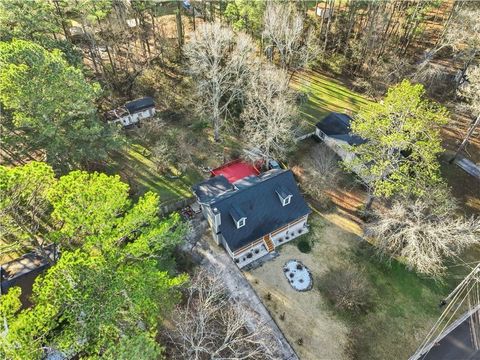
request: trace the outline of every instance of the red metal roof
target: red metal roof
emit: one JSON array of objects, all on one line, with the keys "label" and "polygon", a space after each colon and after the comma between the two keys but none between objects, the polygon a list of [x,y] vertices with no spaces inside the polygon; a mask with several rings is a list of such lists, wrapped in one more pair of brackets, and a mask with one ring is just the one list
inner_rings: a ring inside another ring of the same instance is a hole
[{"label": "red metal roof", "polygon": [[236,160],[232,161],[221,166],[215,169],[211,170],[211,174],[214,176],[221,175],[225,176],[230,183],[233,183],[246,177],[253,175],[257,176],[261,173],[256,167],[248,163],[241,160],[240,158]]}]

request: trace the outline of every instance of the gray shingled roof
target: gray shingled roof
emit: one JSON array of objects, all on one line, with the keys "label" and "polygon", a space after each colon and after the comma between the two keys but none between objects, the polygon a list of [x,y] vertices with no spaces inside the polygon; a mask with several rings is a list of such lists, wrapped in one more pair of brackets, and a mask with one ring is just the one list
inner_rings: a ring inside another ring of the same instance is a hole
[{"label": "gray shingled roof", "polygon": [[125,104],[125,106],[131,115],[132,114],[141,111],[145,110],[146,109],[155,107],[154,100],[150,97],[145,97],[143,98],[134,100]]},{"label": "gray shingled roof", "polygon": [[[248,178],[252,186],[239,186],[239,190],[225,192],[210,201],[210,207],[218,209],[221,215],[221,222],[220,229],[230,249],[234,251],[291,222],[311,212],[305,201],[300,193],[292,172],[288,170],[281,170],[275,169],[261,174],[256,180]],[[246,216],[246,224],[238,230],[231,214],[233,208],[236,212],[240,211]],[[277,192],[280,188],[292,195],[290,204],[283,206]]]},{"label": "gray shingled roof", "polygon": [[197,196],[200,203],[208,203],[214,199],[225,193],[229,191],[234,190],[234,186],[222,175],[217,176],[213,177],[194,185],[192,189]]},{"label": "gray shingled roof", "polygon": [[352,118],[346,114],[332,112],[319,122],[316,125],[317,128],[330,137],[338,139],[346,142],[351,145],[357,145],[362,144],[366,142],[366,140],[358,136],[351,133],[350,124]]}]

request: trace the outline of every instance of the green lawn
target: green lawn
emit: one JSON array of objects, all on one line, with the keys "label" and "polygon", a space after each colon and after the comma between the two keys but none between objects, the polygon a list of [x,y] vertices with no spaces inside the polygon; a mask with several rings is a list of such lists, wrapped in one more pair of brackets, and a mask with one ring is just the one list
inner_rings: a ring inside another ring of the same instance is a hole
[{"label": "green lawn", "polygon": [[149,151],[136,143],[130,145],[120,153],[115,156],[115,161],[108,170],[114,174],[120,174],[123,180],[129,184],[134,198],[136,198],[148,191],[153,191],[159,195],[161,203],[164,204],[181,198],[193,196],[190,187],[195,183],[202,179],[201,175],[190,167],[186,172],[174,177],[162,174],[157,170],[153,161],[149,159]]},{"label": "green lawn", "polygon": [[[312,230],[307,236],[313,245],[313,250],[309,255],[315,258],[313,262],[322,264],[328,268],[341,268],[352,266],[364,275],[371,287],[371,299],[373,306],[366,314],[356,315],[339,311],[333,307],[329,307],[330,311],[350,328],[349,338],[355,345],[354,354],[350,353],[354,358],[371,360],[376,359],[406,359],[414,352],[440,315],[442,310],[438,306],[440,301],[450,292],[457,280],[451,278],[443,283],[420,277],[405,268],[403,264],[396,261],[388,263],[378,257],[370,244],[357,237],[348,235],[326,220],[314,214],[309,221]],[[318,278],[313,280],[322,282],[322,275]]]},{"label": "green lawn", "polygon": [[317,72],[313,71],[304,71],[306,72],[296,73],[292,80],[292,87],[308,95],[308,101],[302,105],[300,110],[303,118],[309,123],[313,125],[328,113],[333,111],[338,112],[344,112],[353,114],[357,112],[370,101],[361,95],[350,90],[343,84],[339,81]]},{"label": "green lawn", "polygon": [[374,306],[372,311],[360,317],[351,318],[349,322],[353,329],[354,336],[357,336],[355,349],[359,358],[372,359],[406,358],[413,353],[441,314],[441,310],[438,306],[441,300],[446,297],[451,289],[445,284],[428,279],[424,279],[409,271],[401,264],[396,261],[387,264],[376,256],[371,245],[363,241],[352,249],[352,259],[358,267],[363,269],[373,289],[373,296]]}]

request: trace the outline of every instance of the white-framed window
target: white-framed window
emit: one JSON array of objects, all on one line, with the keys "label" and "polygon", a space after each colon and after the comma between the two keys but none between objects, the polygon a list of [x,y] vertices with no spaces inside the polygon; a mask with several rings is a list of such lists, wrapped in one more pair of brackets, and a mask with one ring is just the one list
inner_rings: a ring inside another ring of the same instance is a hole
[{"label": "white-framed window", "polygon": [[284,206],[288,205],[289,203],[290,205],[291,199],[292,196],[291,195],[283,199],[282,204]]},{"label": "white-framed window", "polygon": [[241,227],[245,226],[246,222],[246,218],[243,218],[239,219],[236,223],[237,229],[241,228]]}]

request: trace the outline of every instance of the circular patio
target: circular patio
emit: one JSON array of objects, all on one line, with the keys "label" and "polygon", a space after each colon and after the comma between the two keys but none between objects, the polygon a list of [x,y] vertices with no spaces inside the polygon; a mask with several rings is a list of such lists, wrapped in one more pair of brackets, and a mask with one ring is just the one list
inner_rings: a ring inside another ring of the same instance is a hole
[{"label": "circular patio", "polygon": [[301,262],[293,259],[288,261],[284,266],[283,269],[285,276],[293,288],[298,291],[307,291],[311,289],[313,285],[313,278],[309,269]]}]

